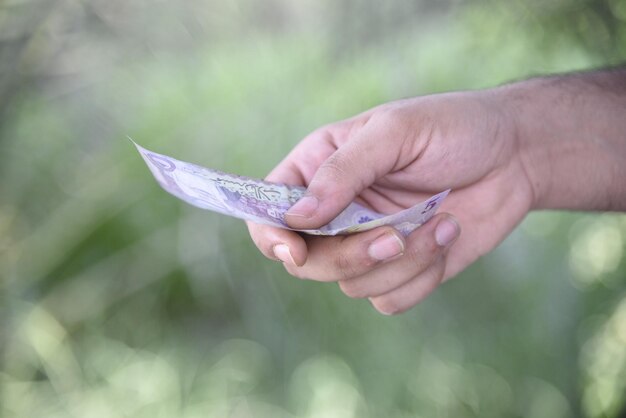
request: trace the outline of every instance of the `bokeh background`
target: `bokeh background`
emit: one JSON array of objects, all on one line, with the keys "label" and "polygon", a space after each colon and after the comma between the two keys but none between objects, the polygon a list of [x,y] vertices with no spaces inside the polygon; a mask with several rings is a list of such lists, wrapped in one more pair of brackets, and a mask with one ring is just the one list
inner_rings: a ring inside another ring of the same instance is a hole
[{"label": "bokeh background", "polygon": [[125,135],[156,151],[225,171],[262,178],[298,140],[317,127],[394,99],[451,90],[483,88],[534,75],[615,65],[626,59],[626,3],[622,0],[437,1],[315,0],[150,0],[3,0],[0,4],[0,414],[7,417],[551,417],[626,417],[626,216],[621,214],[534,213],[498,248],[410,312],[397,317],[382,317],[364,301],[345,298],[336,285],[296,281],[254,249],[242,222],[185,205],[160,190]]}]

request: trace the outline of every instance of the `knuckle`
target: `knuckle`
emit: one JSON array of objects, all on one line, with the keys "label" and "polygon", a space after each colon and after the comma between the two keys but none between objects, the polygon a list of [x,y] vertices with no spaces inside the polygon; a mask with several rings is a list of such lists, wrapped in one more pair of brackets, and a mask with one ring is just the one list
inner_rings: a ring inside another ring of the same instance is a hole
[{"label": "knuckle", "polygon": [[350,257],[340,252],[334,258],[334,262],[335,270],[339,280],[346,280],[352,278],[356,276],[358,272],[354,260]]},{"label": "knuckle", "polygon": [[349,164],[349,160],[346,156],[336,153],[333,154],[324,162],[323,167],[324,173],[328,180],[336,181],[340,181],[345,178],[347,171],[347,167]]},{"label": "knuckle", "polygon": [[406,119],[403,110],[402,112],[402,107],[398,106],[390,106],[379,113],[378,117],[381,123],[390,126],[395,126],[402,123]]},{"label": "knuckle", "polygon": [[380,113],[378,117],[378,123],[379,123],[386,128],[384,129],[394,134],[389,137],[398,139],[398,134],[402,132],[409,121],[411,120],[412,116],[407,114],[407,111],[401,106],[395,106],[387,109]]},{"label": "knuckle", "polygon": [[440,250],[440,248],[433,239],[429,239],[425,240],[421,240],[418,245],[410,245],[405,255],[409,258],[411,263],[421,271],[427,268],[435,259],[437,254]]}]

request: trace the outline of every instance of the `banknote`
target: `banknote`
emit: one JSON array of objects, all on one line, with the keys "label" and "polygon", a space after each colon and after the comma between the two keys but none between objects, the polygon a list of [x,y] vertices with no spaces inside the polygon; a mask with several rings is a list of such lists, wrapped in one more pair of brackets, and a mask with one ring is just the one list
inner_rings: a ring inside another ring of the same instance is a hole
[{"label": "banknote", "polygon": [[[304,187],[269,182],[257,179],[221,172],[150,151],[140,146],[131,139],[156,180],[165,191],[194,206],[257,223],[289,229],[284,216],[288,209],[303,196],[306,190]],[[374,211],[356,202],[352,203],[328,224],[313,230],[295,230],[304,233],[316,235],[335,235],[356,233],[387,225],[394,227],[406,236],[432,217],[450,190],[446,190],[410,208],[391,215],[385,215]]]}]

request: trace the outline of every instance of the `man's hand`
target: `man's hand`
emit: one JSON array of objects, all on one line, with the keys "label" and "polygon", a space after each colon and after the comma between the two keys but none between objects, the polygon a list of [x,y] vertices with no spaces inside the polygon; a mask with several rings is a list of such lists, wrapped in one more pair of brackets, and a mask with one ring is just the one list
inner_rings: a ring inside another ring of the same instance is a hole
[{"label": "man's hand", "polygon": [[491,90],[443,94],[400,101],[380,106],[353,118],[321,128],[307,137],[267,176],[268,181],[307,186],[307,194],[288,211],[286,221],[295,229],[315,229],[329,222],[354,200],[382,213],[390,214],[415,205],[432,194],[451,187],[452,191],[443,204],[440,213],[405,239],[393,228],[385,227],[349,236],[327,237],[306,236],[290,231],[249,223],[250,235],[266,257],[282,261],[288,272],[297,277],[321,281],[337,281],[343,292],[350,297],[369,298],[376,309],[385,314],[401,312],[413,306],[435,289],[439,283],[455,275],[499,244],[532,209],[553,208],[596,210],[626,210],[626,73],[624,69],[532,80]]},{"label": "man's hand", "polygon": [[442,206],[443,211],[405,239],[393,228],[387,227],[349,236],[327,237],[304,236],[290,231],[249,223],[249,229],[254,242],[267,257],[281,260],[289,273],[297,277],[321,281],[336,281],[349,297],[368,298],[381,313],[391,314],[401,312],[411,307],[428,295],[441,281],[453,276],[493,248],[521,221],[532,205],[532,189],[518,154],[514,127],[489,93],[456,93],[407,100],[383,105],[351,119],[321,128],[304,139],[268,176],[266,180],[307,186],[307,194],[287,214],[288,225],[300,229],[317,228],[329,222],[355,199],[381,213],[393,213],[412,206],[434,193],[449,188],[454,189]]}]

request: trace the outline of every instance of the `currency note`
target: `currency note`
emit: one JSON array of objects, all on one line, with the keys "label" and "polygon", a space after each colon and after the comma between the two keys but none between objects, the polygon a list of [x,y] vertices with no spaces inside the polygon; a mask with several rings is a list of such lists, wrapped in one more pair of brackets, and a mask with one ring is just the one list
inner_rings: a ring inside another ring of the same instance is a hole
[{"label": "currency note", "polygon": [[[140,146],[131,139],[156,180],[165,191],[194,206],[254,222],[292,230],[286,223],[284,216],[288,209],[303,196],[306,191],[305,187],[274,183],[252,178],[221,172],[150,151]],[[391,215],[380,214],[356,202],[352,203],[328,224],[314,230],[295,230],[304,233],[315,235],[327,235],[350,234],[369,230],[381,226],[390,225],[406,236],[432,217],[450,190],[446,190],[410,208]]]}]

